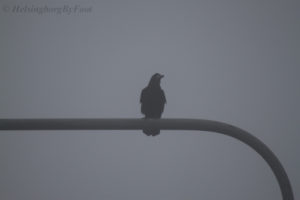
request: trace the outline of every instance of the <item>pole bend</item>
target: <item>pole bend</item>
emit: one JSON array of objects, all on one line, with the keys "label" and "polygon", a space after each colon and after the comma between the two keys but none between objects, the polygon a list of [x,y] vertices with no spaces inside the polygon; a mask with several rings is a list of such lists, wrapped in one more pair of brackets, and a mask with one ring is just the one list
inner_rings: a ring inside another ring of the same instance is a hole
[{"label": "pole bend", "polygon": [[158,128],[164,130],[193,130],[215,132],[230,136],[239,140],[246,144],[256,151],[268,164],[273,172],[280,187],[283,200],[294,200],[292,188],[288,176],[279,160],[273,152],[260,140],[251,134],[237,127],[224,123],[216,121],[199,119],[132,119],[122,118],[120,119],[0,119],[0,131],[7,130],[141,130],[145,128],[152,127]]}]

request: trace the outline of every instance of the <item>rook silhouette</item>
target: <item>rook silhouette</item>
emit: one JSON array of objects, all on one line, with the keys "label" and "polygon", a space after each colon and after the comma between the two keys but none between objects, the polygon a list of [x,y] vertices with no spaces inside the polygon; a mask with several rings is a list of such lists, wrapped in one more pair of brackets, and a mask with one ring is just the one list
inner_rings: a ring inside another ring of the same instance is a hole
[{"label": "rook silhouette", "polygon": [[[147,87],[146,87],[142,90],[140,98],[141,108],[141,113],[145,115],[145,119],[160,119],[163,112],[165,103],[166,103],[166,98],[164,92],[161,88],[160,84],[161,80],[161,79],[165,76],[158,73],[155,73],[151,78]],[[154,136],[158,135],[160,132],[160,130],[155,128],[148,128],[143,130],[144,133],[149,136],[151,135]]]}]

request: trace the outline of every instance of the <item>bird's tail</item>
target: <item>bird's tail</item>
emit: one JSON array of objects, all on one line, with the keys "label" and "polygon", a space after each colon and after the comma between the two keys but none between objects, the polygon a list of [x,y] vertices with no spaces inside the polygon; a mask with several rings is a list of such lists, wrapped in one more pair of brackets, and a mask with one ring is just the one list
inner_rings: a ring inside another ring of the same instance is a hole
[{"label": "bird's tail", "polygon": [[143,132],[148,136],[155,136],[160,134],[160,130],[155,128],[147,128],[142,130],[144,131]]}]

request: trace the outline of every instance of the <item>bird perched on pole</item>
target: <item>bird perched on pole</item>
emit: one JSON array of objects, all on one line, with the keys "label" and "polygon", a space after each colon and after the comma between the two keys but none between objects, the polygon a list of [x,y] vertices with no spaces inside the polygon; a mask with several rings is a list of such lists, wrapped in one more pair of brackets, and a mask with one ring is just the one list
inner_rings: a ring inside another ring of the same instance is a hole
[{"label": "bird perched on pole", "polygon": [[[161,118],[162,112],[163,114],[164,107],[166,103],[166,98],[164,92],[161,88],[160,84],[161,80],[161,79],[165,76],[158,73],[155,73],[151,78],[147,87],[146,87],[142,90],[140,98],[141,108],[141,113],[145,115],[145,119],[157,119]],[[144,133],[149,136],[155,136],[159,134],[161,130],[154,128],[148,128],[143,130]]]}]

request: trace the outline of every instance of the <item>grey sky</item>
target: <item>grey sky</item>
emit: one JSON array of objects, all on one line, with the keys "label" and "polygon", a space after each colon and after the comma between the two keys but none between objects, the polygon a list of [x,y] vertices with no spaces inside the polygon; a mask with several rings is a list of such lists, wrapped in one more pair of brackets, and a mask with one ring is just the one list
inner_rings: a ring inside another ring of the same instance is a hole
[{"label": "grey sky", "polygon": [[[176,118],[202,118],[222,121],[233,124],[252,133],[266,143],[280,159],[290,178],[295,194],[295,199],[299,199],[300,179],[299,143],[300,101],[299,80],[300,48],[299,2],[290,0],[242,1],[235,0],[223,1],[159,1],[133,0],[107,1],[50,1],[46,3],[39,1],[16,2],[12,1],[1,1],[0,21],[1,26],[0,49],[1,60],[0,77],[0,118],[89,118],[140,117],[139,93],[146,86],[152,74],[158,72],[166,75],[161,84],[167,96],[167,103],[163,117]],[[173,199],[246,199],[281,199],[279,187],[269,167],[252,149],[231,138],[213,133],[181,132],[162,131],[160,136],[153,138],[147,137],[138,131],[51,131],[21,132],[0,132],[0,199],[20,199],[24,200],[39,199],[49,200],[56,199],[76,200],[83,199]],[[15,5],[41,7],[79,6],[83,8],[92,7],[92,11],[85,13],[18,13],[11,11]]]}]

